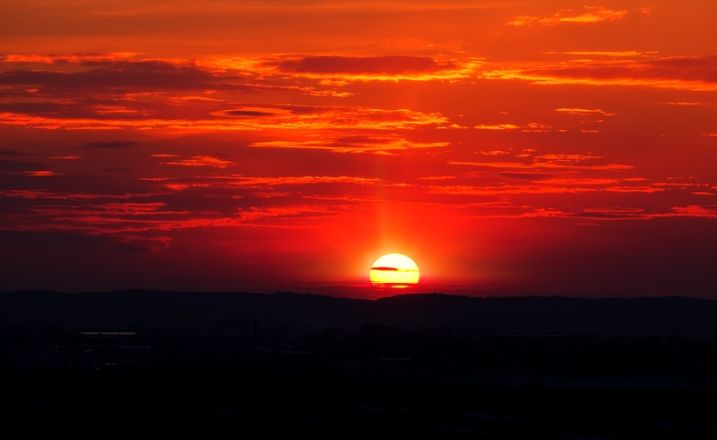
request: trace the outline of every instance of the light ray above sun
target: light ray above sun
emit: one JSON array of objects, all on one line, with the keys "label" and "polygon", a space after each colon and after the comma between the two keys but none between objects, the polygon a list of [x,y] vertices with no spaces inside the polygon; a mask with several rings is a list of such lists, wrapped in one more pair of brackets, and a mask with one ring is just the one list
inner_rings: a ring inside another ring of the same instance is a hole
[{"label": "light ray above sun", "polygon": [[405,255],[397,253],[390,253],[380,257],[373,263],[369,273],[369,280],[373,285],[400,288],[404,288],[409,286],[418,284],[420,277],[420,272],[416,263],[409,257]]}]

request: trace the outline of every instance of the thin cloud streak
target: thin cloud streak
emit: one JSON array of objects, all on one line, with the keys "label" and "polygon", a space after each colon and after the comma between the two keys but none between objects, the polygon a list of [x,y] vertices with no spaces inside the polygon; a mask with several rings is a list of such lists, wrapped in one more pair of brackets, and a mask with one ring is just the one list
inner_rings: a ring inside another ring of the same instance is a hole
[{"label": "thin cloud streak", "polygon": [[629,11],[627,10],[616,10],[598,6],[584,6],[583,11],[567,10],[562,10],[557,12],[552,15],[543,17],[535,16],[519,16],[510,20],[507,24],[511,26],[520,27],[545,26],[553,26],[563,24],[591,24],[595,23],[617,21],[625,19]]}]

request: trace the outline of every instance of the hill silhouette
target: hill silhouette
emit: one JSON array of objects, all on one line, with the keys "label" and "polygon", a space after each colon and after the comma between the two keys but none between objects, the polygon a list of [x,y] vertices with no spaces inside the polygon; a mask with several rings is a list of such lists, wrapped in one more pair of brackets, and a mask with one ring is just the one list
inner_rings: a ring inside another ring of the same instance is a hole
[{"label": "hill silhouette", "polygon": [[482,298],[436,294],[414,294],[389,297],[372,301],[293,293],[260,294],[240,293],[204,293],[129,291],[90,293],[63,293],[40,291],[24,291],[0,294],[0,312],[3,326],[57,327],[76,330],[129,328],[143,330],[189,329],[223,321],[242,320],[304,324],[308,323],[316,326],[347,328],[368,324],[377,324],[407,328],[446,326],[475,333],[492,334],[567,334],[584,333],[711,336],[717,335],[717,301],[682,297],[592,299],[561,297],[528,297]]},{"label": "hill silhouette", "polygon": [[3,395],[8,431],[13,424],[28,438],[63,436],[93,439],[221,438],[228,432],[266,438],[294,436],[361,439],[378,435],[393,438],[528,438],[555,439],[714,438],[717,432],[712,406],[701,403],[712,398],[717,385],[717,301],[686,298],[585,299],[561,297],[480,298],[431,294],[397,296],[371,301],[292,293],[261,294],[128,291],[82,294],[28,291],[0,294],[0,375],[4,380]]}]

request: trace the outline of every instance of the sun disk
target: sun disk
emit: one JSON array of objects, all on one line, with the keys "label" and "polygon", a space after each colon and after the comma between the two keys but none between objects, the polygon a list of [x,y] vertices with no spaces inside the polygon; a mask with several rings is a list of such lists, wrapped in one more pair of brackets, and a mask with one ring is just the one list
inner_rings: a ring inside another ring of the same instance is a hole
[{"label": "sun disk", "polygon": [[420,274],[418,266],[412,259],[405,255],[397,253],[393,253],[380,256],[372,265],[369,275],[370,282],[375,285],[384,286],[395,287],[399,288],[417,284],[419,282]]}]

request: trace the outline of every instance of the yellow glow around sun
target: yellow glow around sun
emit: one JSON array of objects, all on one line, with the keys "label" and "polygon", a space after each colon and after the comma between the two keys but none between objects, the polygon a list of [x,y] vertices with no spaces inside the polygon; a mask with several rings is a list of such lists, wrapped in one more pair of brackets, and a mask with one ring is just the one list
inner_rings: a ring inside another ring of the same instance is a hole
[{"label": "yellow glow around sun", "polygon": [[377,285],[384,285],[394,287],[404,287],[418,283],[420,274],[419,269],[415,262],[410,258],[402,254],[394,253],[381,256],[372,265],[369,275],[370,283]]}]

